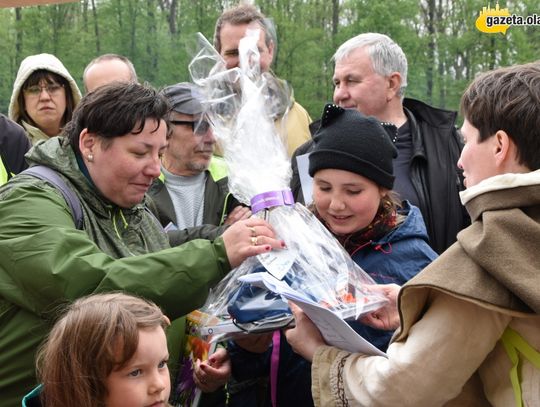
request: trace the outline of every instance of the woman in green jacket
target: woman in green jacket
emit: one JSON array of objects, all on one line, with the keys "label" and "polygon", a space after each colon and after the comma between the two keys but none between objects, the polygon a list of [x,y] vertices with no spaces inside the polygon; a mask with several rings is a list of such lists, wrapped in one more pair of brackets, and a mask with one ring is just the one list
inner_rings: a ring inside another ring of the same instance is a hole
[{"label": "woman in green jacket", "polygon": [[[152,88],[137,84],[117,84],[106,86],[86,96],[74,112],[73,120],[64,128],[63,137],[53,138],[34,147],[28,155],[30,165],[43,165],[55,170],[80,201],[83,215],[83,227],[77,229],[69,206],[60,191],[48,182],[29,175],[18,175],[0,189],[0,328],[0,406],[20,405],[20,399],[35,385],[34,366],[34,352],[50,328],[56,305],[91,293],[120,290],[133,293],[156,302],[173,321],[203,304],[210,288],[247,257],[263,253],[282,246],[267,223],[257,219],[250,219],[236,223],[215,241],[195,240],[181,246],[170,248],[166,236],[158,222],[145,208],[144,202],[147,189],[160,171],[160,157],[167,144],[167,102]],[[171,361],[175,361],[183,330],[183,318],[173,323],[170,336]]]}]

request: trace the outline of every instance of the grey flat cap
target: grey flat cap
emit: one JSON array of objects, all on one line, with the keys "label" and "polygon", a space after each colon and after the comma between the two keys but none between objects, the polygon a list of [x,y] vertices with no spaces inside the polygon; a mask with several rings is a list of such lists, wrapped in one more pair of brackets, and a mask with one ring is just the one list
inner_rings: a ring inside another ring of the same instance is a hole
[{"label": "grey flat cap", "polygon": [[163,94],[169,101],[173,110],[179,113],[191,115],[196,115],[202,113],[203,109],[201,103],[203,96],[199,88],[194,84],[187,82],[184,82],[169,86],[163,89]]}]

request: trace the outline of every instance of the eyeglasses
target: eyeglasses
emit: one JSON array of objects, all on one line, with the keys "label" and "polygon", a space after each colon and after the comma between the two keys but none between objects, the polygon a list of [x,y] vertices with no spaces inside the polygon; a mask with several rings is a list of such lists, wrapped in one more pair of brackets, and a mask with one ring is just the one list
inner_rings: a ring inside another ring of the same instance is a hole
[{"label": "eyeglasses", "polygon": [[33,96],[37,96],[41,94],[42,90],[44,90],[51,96],[58,94],[64,86],[61,84],[54,83],[52,84],[40,85],[36,85],[30,86],[23,90],[25,94]]},{"label": "eyeglasses", "polygon": [[170,123],[174,125],[183,125],[190,126],[192,130],[195,134],[202,135],[206,134],[209,130],[210,126],[209,122],[205,120],[195,121],[172,120],[171,120],[170,119]]}]

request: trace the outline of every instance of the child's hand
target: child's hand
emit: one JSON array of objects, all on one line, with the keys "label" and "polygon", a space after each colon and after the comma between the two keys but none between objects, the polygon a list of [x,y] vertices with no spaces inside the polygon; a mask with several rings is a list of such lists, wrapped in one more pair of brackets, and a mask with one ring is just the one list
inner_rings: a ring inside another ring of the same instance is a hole
[{"label": "child's hand", "polygon": [[231,365],[227,351],[223,348],[218,348],[209,358],[207,361],[202,362],[197,359],[194,369],[193,377],[196,385],[204,392],[211,392],[215,391],[222,386],[226,384],[231,375]]},{"label": "child's hand", "polygon": [[379,293],[385,296],[389,301],[385,306],[365,315],[359,319],[360,322],[376,329],[387,330],[394,330],[400,327],[400,322],[399,313],[397,307],[397,298],[401,287],[395,284],[386,284],[384,285],[377,285],[369,286],[369,291]]}]

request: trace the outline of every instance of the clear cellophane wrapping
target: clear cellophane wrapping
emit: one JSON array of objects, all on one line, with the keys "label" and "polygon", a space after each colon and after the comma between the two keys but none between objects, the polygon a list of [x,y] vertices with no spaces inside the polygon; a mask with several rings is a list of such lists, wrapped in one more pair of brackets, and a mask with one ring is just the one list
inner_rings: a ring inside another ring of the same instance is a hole
[{"label": "clear cellophane wrapping", "polygon": [[[274,123],[276,112],[286,112],[292,103],[289,91],[281,80],[277,80],[272,74],[260,72],[257,42],[259,35],[258,28],[248,30],[239,47],[240,67],[227,70],[222,58],[201,34],[198,39],[199,46],[189,68],[193,81],[203,88],[205,113],[213,129],[228,167],[229,187],[231,193],[243,204],[250,205],[252,198],[270,191],[288,191],[291,174],[291,166],[284,144]],[[211,340],[221,340],[238,334],[264,331],[265,320],[271,321],[276,318],[276,313],[261,313],[252,330],[239,323],[230,315],[231,301],[238,301],[238,290],[245,289],[246,284],[239,281],[239,277],[256,272],[268,272],[289,284],[292,289],[339,314],[345,319],[356,318],[381,306],[386,299],[370,292],[367,286],[375,284],[371,277],[355,264],[339,243],[311,212],[300,203],[264,209],[253,215],[266,219],[272,226],[278,237],[286,242],[286,249],[274,250],[270,253],[249,258],[227,275],[210,293],[201,311],[207,314],[204,333],[213,335]]]}]

